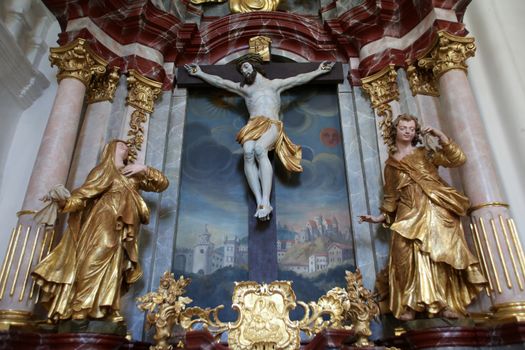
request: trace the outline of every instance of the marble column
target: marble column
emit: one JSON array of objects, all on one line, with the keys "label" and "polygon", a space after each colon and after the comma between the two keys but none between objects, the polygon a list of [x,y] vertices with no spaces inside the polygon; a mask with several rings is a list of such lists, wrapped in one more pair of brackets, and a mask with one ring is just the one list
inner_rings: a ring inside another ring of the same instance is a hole
[{"label": "marble column", "polygon": [[126,103],[128,107],[126,111],[126,116],[121,131],[120,138],[127,141],[129,149],[129,160],[133,162],[144,163],[146,154],[146,149],[142,147],[147,141],[149,122],[149,115],[153,112],[155,103],[161,92],[162,83],[156,81],[145,77],[135,70],[131,69],[127,78],[128,86],[128,95],[126,98]]},{"label": "marble column", "polygon": [[37,294],[29,274],[34,266],[50,248],[54,231],[35,226],[32,221],[31,211],[42,208],[42,203],[39,199],[49,191],[54,185],[66,183],[68,173],[75,144],[86,89],[93,75],[105,73],[106,62],[90,50],[87,42],[83,39],[78,39],[60,48],[52,48],[49,59],[52,65],[56,65],[59,69],[57,76],[59,83],[55,99],[32,172],[26,192],[17,227],[13,229],[0,275],[0,328],[6,328],[14,324],[26,324],[31,315]]},{"label": "marble column", "polygon": [[391,64],[374,74],[362,79],[362,89],[369,95],[371,105],[379,121],[377,125],[377,139],[384,142],[378,142],[379,154],[382,170],[389,155],[389,151],[393,145],[390,145],[387,137],[393,120],[401,113],[401,108],[399,102],[399,92],[396,80],[397,74],[393,64]]},{"label": "marble column", "polygon": [[[417,115],[423,127],[428,126],[441,130],[447,134],[450,134],[450,130],[441,122],[440,117],[441,112],[440,107],[438,82],[435,78],[431,70],[422,68],[414,64],[409,64],[406,71],[409,85],[417,107]],[[459,190],[462,190],[462,186],[458,171],[455,169],[440,167],[439,174],[447,183],[451,184]]]},{"label": "marble column", "polygon": [[69,173],[67,188],[72,189],[79,187],[85,180],[89,172],[97,163],[99,155],[105,143],[105,136],[112,108],[112,104],[117,86],[119,82],[119,67],[113,67],[111,71],[106,72],[106,74],[91,80],[87,93],[87,105],[82,125],[78,138],[73,159]]},{"label": "marble column", "polygon": [[438,42],[428,57],[418,60],[419,67],[432,68],[434,75],[438,78],[443,110],[442,121],[448,125],[452,136],[468,156],[468,162],[459,169],[465,191],[472,203],[470,211],[473,232],[477,247],[481,249],[483,266],[489,278],[492,303],[493,319],[497,321],[525,321],[525,257],[518,233],[512,219],[510,209],[505,199],[495,168],[489,143],[484,141],[488,136],[483,125],[477,105],[466,75],[467,69],[466,60],[474,55],[476,48],[472,37],[457,37],[441,30],[438,34]]}]

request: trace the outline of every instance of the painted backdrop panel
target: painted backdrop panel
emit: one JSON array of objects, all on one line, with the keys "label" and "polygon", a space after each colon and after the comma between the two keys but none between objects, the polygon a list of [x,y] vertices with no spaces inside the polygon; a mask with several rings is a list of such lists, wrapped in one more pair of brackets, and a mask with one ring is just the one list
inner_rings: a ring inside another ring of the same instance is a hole
[{"label": "painted backdrop panel", "polygon": [[[235,135],[246,122],[248,116],[242,99],[218,89],[193,89],[189,92],[183,146],[182,172],[174,270],[192,278],[188,294],[200,307],[226,305],[221,318],[232,321],[236,316],[230,310],[233,281],[248,280],[247,251],[248,219],[247,196],[252,195],[247,186],[243,171],[242,148],[235,140]],[[294,143],[302,145],[304,173],[290,174],[275,160],[276,173],[274,213],[278,223],[276,254],[279,262],[279,278],[294,281],[294,289],[299,299],[307,301],[315,299],[334,285],[344,286],[344,269],[353,269],[355,263],[340,125],[336,87],[305,86],[282,95],[284,128]]]}]

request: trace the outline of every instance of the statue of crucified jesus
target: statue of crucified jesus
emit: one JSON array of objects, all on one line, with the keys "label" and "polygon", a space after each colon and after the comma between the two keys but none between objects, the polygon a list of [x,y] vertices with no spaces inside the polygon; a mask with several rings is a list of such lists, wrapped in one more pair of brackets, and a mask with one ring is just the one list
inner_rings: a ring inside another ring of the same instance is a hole
[{"label": "statue of crucified jesus", "polygon": [[248,123],[237,133],[237,141],[243,146],[244,156],[244,170],[249,186],[255,197],[257,205],[257,209],[254,216],[260,220],[268,220],[273,209],[270,203],[270,198],[273,176],[273,171],[271,163],[268,157],[268,151],[274,149],[287,170],[295,172],[301,172],[301,147],[292,143],[285,134],[282,122],[279,119],[281,104],[280,93],[293,87],[304,84],[321,75],[331,71],[335,63],[331,62],[322,62],[316,70],[283,79],[267,79],[261,66],[262,60],[258,54],[247,54],[237,60],[237,69],[243,76],[243,81],[238,83],[213,75],[203,72],[197,64],[184,65],[190,75],[197,77],[213,86],[225,89],[243,97],[250,116]]}]

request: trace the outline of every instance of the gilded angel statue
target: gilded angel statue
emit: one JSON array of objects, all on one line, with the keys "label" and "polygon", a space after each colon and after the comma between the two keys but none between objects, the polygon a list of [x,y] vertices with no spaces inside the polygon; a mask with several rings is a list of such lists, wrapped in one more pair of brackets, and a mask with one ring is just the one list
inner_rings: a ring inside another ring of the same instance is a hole
[{"label": "gilded angel statue", "polygon": [[[389,289],[379,294],[389,294],[388,301],[390,310],[396,318],[403,320],[413,320],[416,312],[426,312],[429,317],[440,316],[448,318],[456,318],[467,315],[466,308],[487,282],[480,271],[478,260],[469,250],[459,217],[465,216],[470,205],[469,199],[447,184],[438,174],[438,166],[453,167],[461,166],[466,160],[466,156],[457,144],[439,130],[429,127],[422,130],[417,118],[403,113],[395,120],[391,129],[390,138],[395,147],[386,162],[384,172],[384,195],[380,216],[364,215],[360,216],[360,222],[385,223],[392,231],[390,254],[387,274],[388,282],[383,284]],[[438,138],[440,149],[430,150],[424,147],[417,147],[422,134],[427,134]]]}]

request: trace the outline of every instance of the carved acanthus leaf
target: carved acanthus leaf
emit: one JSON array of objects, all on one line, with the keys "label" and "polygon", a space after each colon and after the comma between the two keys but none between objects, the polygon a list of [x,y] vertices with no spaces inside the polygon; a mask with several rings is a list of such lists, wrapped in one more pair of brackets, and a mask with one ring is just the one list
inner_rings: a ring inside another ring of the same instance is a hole
[{"label": "carved acanthus leaf", "polygon": [[87,87],[94,75],[101,75],[105,73],[107,62],[91,50],[88,43],[85,39],[79,38],[72,42],[57,48],[51,48],[49,59],[52,66],[56,65],[60,71],[57,74],[57,80],[60,81],[65,78],[71,78],[79,80]]},{"label": "carved acanthus leaf", "polygon": [[453,35],[445,31],[439,31],[437,43],[434,48],[430,51],[429,57],[422,58],[418,62],[418,66],[428,69],[432,69],[434,75],[438,78],[449,70],[456,69],[460,69],[466,72],[468,67],[466,63],[467,59],[474,56],[476,49],[473,37],[462,37]]},{"label": "carved acanthus leaf", "polygon": [[119,79],[119,68],[115,66],[110,72],[103,75],[94,77],[91,81],[88,90],[88,103],[92,103],[104,101],[108,101],[112,102],[115,94],[116,89],[118,85]]}]

